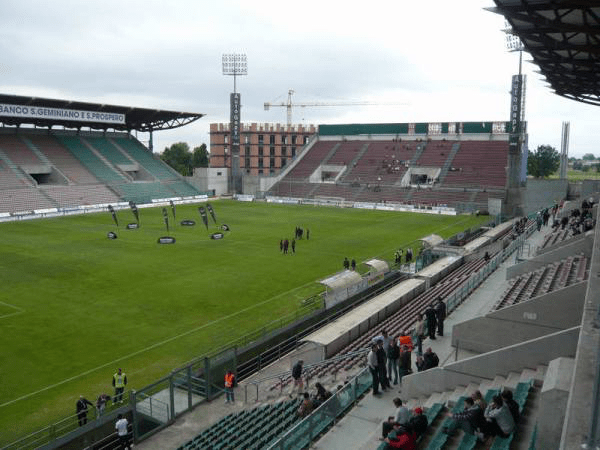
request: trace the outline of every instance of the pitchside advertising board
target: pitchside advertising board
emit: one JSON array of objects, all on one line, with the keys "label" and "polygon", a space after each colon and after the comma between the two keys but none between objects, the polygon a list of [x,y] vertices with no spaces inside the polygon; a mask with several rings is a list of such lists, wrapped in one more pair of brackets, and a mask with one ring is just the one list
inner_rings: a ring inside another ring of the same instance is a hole
[{"label": "pitchside advertising board", "polygon": [[0,103],[0,116],[20,118],[49,119],[55,119],[84,122],[92,122],[116,124],[125,124],[125,114],[116,113],[56,108],[39,106],[17,105]]}]

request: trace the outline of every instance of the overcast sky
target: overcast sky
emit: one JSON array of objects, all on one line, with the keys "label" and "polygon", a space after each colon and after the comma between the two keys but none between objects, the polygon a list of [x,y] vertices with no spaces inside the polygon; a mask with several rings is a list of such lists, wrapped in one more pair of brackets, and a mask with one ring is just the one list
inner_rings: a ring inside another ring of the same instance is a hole
[{"label": "overcast sky", "polygon": [[[50,1],[0,0],[0,93],[5,93],[200,113],[207,116],[184,128],[154,133],[155,152],[175,142],[186,141],[193,147],[208,142],[209,123],[229,121],[229,95],[233,90],[233,77],[222,75],[222,53],[247,53],[249,76],[239,77],[237,86],[242,98],[242,122],[286,122],[286,109],[279,107],[264,112],[264,102],[286,102],[288,89],[295,89],[294,102],[375,102],[375,106],[298,107],[293,110],[293,122],[309,124],[396,122],[508,121],[511,75],[518,72],[518,54],[506,52],[503,17],[482,9],[494,5],[492,0],[457,0],[340,2],[331,0],[290,2],[272,1],[218,1],[56,0]],[[527,80],[526,118],[529,123],[530,149],[546,143],[560,149],[561,122],[571,121],[570,157],[593,153],[600,156],[599,108],[562,98],[552,93],[532,64],[524,63]],[[147,140],[147,134],[139,135],[141,141]]]}]

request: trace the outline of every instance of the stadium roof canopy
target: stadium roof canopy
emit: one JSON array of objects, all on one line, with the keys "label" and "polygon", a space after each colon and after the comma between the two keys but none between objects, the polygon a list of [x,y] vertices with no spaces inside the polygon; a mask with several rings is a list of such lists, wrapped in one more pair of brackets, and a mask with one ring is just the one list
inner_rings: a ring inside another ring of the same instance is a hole
[{"label": "stadium roof canopy", "polygon": [[557,95],[589,104],[600,105],[600,6],[597,1],[587,0],[494,0],[496,7],[489,10],[503,15],[511,26],[514,34],[520,38],[526,51],[532,55],[534,63],[539,67],[540,71]]},{"label": "stadium roof canopy", "polygon": [[56,126],[62,126],[66,128],[87,128],[103,130],[132,131],[147,132],[177,128],[195,121],[204,116],[204,114],[180,112],[83,102],[64,100],[0,94],[0,124],[12,126],[31,125],[50,128]]}]

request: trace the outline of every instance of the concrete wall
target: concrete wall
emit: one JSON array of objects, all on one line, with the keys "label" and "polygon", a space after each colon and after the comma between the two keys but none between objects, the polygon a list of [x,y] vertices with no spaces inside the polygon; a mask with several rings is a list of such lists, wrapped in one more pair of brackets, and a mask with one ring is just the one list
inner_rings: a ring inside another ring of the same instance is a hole
[{"label": "concrete wall", "polygon": [[560,449],[580,448],[588,436],[591,428],[591,419],[598,411],[599,403],[593,395],[598,374],[600,339],[600,328],[598,324],[598,311],[600,307],[600,249],[600,226],[596,225],[595,236],[588,285],[585,298],[580,337],[578,345],[575,366],[563,429]]},{"label": "concrete wall", "polygon": [[[581,234],[572,237],[566,240],[545,248],[537,250],[538,256],[564,249],[566,251],[562,253],[554,253],[557,255],[563,254],[567,256],[562,256],[558,259],[562,259],[575,254],[582,253],[589,258],[591,257],[591,249],[593,248],[594,236],[594,230],[591,230],[586,233]],[[571,254],[565,253],[570,250],[572,250]]]},{"label": "concrete wall", "polygon": [[480,383],[484,380],[492,380],[498,375],[507,376],[509,372],[520,372],[525,368],[535,368],[541,364],[548,364],[551,360],[561,357],[574,357],[580,332],[580,327],[575,327],[517,344],[452,363],[436,368],[404,377],[402,381],[402,393],[404,397],[409,398],[428,396],[434,392],[442,392],[452,390],[459,386],[465,386],[470,383]]},{"label": "concrete wall", "polygon": [[581,282],[560,290],[490,313],[484,316],[462,322],[453,326],[452,337],[452,346],[476,352],[486,352],[521,342],[580,325],[587,282]]},{"label": "concrete wall", "polygon": [[583,180],[581,190],[581,195],[583,198],[587,198],[594,195],[594,198],[598,198],[596,193],[600,192],[600,180]]},{"label": "concrete wall", "polygon": [[229,173],[227,168],[195,168],[194,173],[192,177],[186,177],[186,180],[200,191],[203,192],[214,190],[216,195],[228,194],[228,175]]},{"label": "concrete wall", "polygon": [[524,213],[529,214],[552,205],[567,197],[568,181],[563,180],[528,179],[523,198],[524,202]]},{"label": "concrete wall", "polygon": [[553,411],[553,414],[540,414],[537,419],[538,429],[537,448],[547,450],[559,449],[561,433],[564,420],[574,365],[574,358],[559,358],[551,361],[546,372],[544,381],[540,395],[540,400],[539,411]]},{"label": "concrete wall", "polygon": [[547,252],[543,252],[532,258],[507,268],[506,275],[507,280],[539,269],[549,264],[560,261],[568,257],[583,253],[586,257],[590,258],[593,240],[594,231],[592,230],[585,235],[578,235],[567,243],[560,246],[555,246]]}]

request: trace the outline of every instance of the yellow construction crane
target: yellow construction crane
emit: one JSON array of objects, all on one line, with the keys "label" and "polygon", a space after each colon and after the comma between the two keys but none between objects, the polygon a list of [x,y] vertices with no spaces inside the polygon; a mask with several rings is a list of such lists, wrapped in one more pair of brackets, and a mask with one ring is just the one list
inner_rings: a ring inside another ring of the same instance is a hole
[{"label": "yellow construction crane", "polygon": [[292,121],[292,107],[309,107],[332,106],[353,106],[376,105],[404,105],[407,103],[386,103],[362,101],[338,102],[326,102],[292,103],[292,95],[296,92],[292,89],[288,89],[288,98],[287,102],[276,103],[264,102],[264,108],[266,112],[272,107],[286,107],[287,111],[287,125],[291,125]]}]

